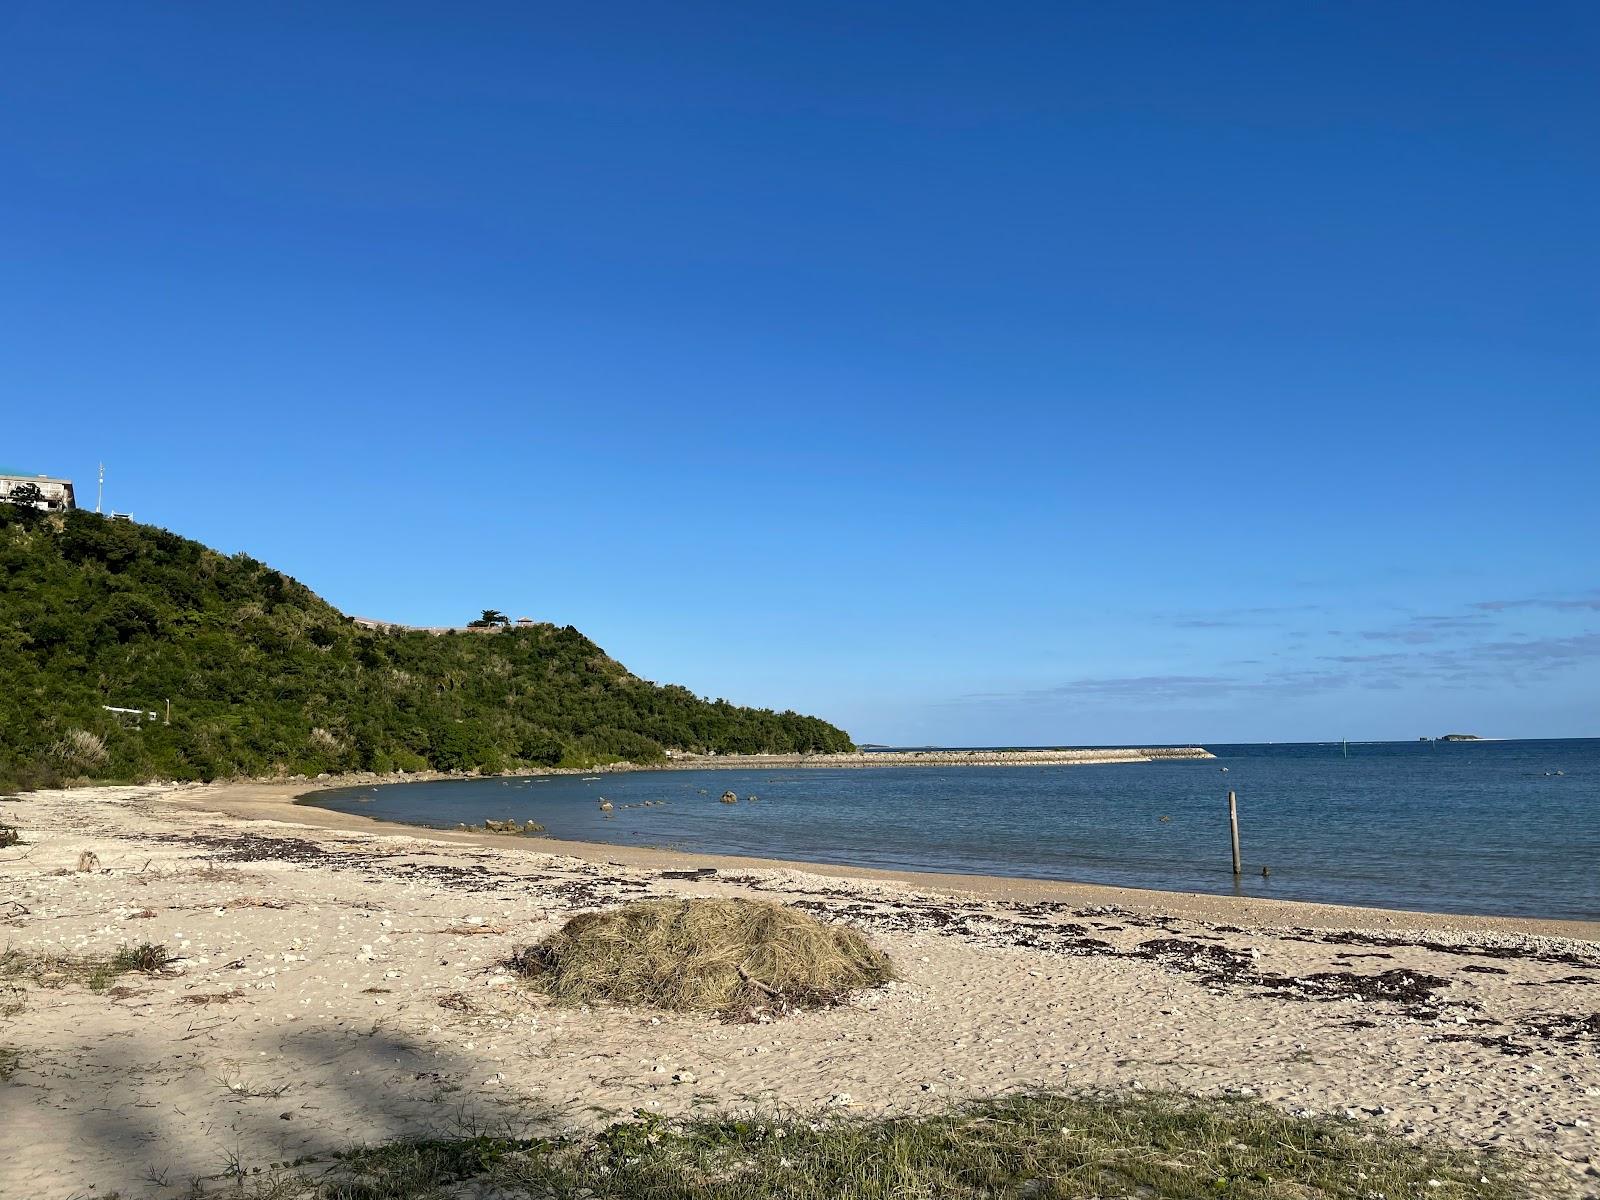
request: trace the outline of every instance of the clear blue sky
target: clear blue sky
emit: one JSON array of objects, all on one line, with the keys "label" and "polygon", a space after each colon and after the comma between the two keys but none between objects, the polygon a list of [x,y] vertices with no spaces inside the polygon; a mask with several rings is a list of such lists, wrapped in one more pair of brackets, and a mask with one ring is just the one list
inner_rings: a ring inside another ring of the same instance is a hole
[{"label": "clear blue sky", "polygon": [[578,626],[640,673],[734,700],[819,712],[868,741],[983,744],[1408,737],[1460,728],[1492,736],[1600,735],[1600,72],[1600,5],[1584,3],[244,4],[18,3],[0,11],[0,462],[91,480],[105,459],[112,507],[287,570],[351,614],[455,624],[485,606]]}]

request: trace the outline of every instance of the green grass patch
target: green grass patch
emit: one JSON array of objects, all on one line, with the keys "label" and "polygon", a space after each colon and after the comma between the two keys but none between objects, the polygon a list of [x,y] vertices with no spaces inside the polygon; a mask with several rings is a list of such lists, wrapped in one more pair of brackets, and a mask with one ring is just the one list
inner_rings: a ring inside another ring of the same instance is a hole
[{"label": "green grass patch", "polygon": [[108,955],[36,954],[10,948],[0,952],[0,984],[7,984],[14,995],[24,982],[49,989],[74,985],[84,986],[93,991],[104,991],[121,975],[135,972],[153,974],[168,965],[174,957],[163,944],[145,942],[120,948]]},{"label": "green grass patch", "polygon": [[174,960],[175,956],[170,953],[164,944],[143,942],[132,946],[126,946],[115,952],[110,961],[111,967],[119,973],[131,972],[154,973],[163,969]]},{"label": "green grass patch", "polygon": [[706,1120],[680,1123],[649,1115],[616,1125],[593,1137],[527,1141],[488,1137],[402,1143],[354,1150],[317,1175],[293,1172],[252,1179],[244,1195],[269,1200],[423,1200],[451,1193],[464,1179],[497,1196],[628,1198],[632,1200],[969,1200],[991,1197],[1067,1200],[1230,1198],[1234,1200],[1462,1200],[1514,1200],[1527,1194],[1525,1178],[1501,1159],[1436,1144],[1409,1142],[1349,1120],[1292,1118],[1259,1103],[1168,1095],[1070,1096],[1040,1094],[1003,1097],[932,1116],[883,1119]]}]

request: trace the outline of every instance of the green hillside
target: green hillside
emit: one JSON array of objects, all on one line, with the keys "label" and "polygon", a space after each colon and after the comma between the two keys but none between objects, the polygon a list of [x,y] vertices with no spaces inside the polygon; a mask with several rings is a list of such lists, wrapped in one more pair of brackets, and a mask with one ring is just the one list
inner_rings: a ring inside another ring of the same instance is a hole
[{"label": "green hillside", "polygon": [[[730,753],[849,750],[849,736],[821,719],[701,699],[682,687],[657,685],[634,676],[575,629],[543,625],[482,633],[381,632],[357,625],[296,581],[244,555],[228,557],[166,531],[78,511],[55,517],[0,502],[0,778],[13,785],[81,777],[127,780],[424,769],[486,771],[661,758],[666,749]],[[172,718],[126,727],[102,705],[161,711],[170,697]]]}]

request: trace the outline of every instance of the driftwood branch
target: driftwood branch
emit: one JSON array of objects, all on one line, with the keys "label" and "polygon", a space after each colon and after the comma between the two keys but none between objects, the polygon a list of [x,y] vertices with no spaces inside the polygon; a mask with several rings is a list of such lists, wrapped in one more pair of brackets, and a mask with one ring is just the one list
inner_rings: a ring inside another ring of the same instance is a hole
[{"label": "driftwood branch", "polygon": [[741,979],[774,999],[781,999],[781,993],[777,990],[755,978],[741,965],[735,967]]}]

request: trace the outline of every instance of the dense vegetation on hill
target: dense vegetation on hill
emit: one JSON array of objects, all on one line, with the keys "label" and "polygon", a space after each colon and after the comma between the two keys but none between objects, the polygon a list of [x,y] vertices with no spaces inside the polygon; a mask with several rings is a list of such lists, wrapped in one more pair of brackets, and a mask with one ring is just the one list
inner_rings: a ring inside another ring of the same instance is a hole
[{"label": "dense vegetation on hill", "polygon": [[[848,751],[849,736],[821,719],[701,699],[682,687],[657,685],[633,676],[575,629],[550,625],[442,634],[360,627],[297,582],[246,556],[227,557],[170,532],[79,511],[55,516],[0,502],[0,779],[14,785],[68,778],[186,779],[367,770],[499,770],[660,759],[666,749],[729,752]],[[171,717],[127,728],[102,705],[165,711],[170,698]]]}]

